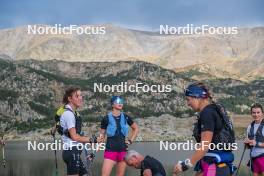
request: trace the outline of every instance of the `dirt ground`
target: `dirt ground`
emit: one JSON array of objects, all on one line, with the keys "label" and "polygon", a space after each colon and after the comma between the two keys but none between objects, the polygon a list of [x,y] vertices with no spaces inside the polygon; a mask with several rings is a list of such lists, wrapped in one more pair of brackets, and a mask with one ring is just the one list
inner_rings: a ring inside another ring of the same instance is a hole
[{"label": "dirt ground", "polygon": [[253,120],[251,116],[249,115],[231,115],[235,129],[236,135],[239,138],[244,138],[246,133],[246,130],[248,126],[252,121]]}]

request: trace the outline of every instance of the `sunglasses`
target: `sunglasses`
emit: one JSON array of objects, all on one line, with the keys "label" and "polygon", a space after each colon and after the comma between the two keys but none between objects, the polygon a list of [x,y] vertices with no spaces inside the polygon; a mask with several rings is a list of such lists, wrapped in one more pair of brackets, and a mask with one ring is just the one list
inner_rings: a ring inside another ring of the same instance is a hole
[{"label": "sunglasses", "polygon": [[124,100],[120,98],[119,98],[115,100],[114,103],[122,105],[124,104]]}]

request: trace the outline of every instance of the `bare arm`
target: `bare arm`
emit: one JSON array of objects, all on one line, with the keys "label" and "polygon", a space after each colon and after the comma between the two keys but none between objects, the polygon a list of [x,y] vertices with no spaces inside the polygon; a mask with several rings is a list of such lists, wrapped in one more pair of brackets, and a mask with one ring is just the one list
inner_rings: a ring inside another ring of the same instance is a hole
[{"label": "bare arm", "polygon": [[204,145],[204,147],[201,146],[200,149],[196,150],[194,154],[192,156],[190,160],[193,165],[201,159],[202,159],[207,152],[209,148],[210,147],[208,147],[212,140],[213,134],[213,132],[209,131],[205,131],[201,133],[201,145],[205,144]]},{"label": "bare arm", "polygon": [[135,122],[130,126],[132,130],[132,133],[130,139],[132,141],[134,141],[137,136],[139,130],[138,126]]},{"label": "bare arm", "polygon": [[150,169],[146,169],[145,171],[144,169],[143,176],[152,176],[152,171]]},{"label": "bare arm", "polygon": [[100,130],[99,141],[100,142],[105,142],[106,138],[106,134],[105,136],[106,130],[101,128]]},{"label": "bare arm", "polygon": [[90,138],[89,137],[81,136],[80,135],[76,133],[76,129],[75,128],[72,128],[68,129],[71,139],[78,142],[85,143],[89,143],[90,142]]}]

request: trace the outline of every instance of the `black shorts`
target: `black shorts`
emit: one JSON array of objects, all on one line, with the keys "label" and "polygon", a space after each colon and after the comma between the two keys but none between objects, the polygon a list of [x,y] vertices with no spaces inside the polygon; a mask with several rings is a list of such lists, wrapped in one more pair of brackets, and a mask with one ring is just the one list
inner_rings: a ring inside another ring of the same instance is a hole
[{"label": "black shorts", "polygon": [[79,174],[81,176],[87,174],[87,171],[81,159],[81,152],[83,152],[79,150],[75,147],[72,147],[72,150],[63,150],[62,155],[62,157],[67,166],[67,175],[74,175]]}]

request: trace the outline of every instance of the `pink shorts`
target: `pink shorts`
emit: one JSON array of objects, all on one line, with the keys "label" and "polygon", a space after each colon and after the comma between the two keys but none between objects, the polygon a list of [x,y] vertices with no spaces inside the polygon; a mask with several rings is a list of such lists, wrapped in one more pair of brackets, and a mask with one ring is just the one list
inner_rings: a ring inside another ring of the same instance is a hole
[{"label": "pink shorts", "polygon": [[260,157],[253,160],[253,172],[256,173],[260,174],[264,172],[264,156],[262,157]]},{"label": "pink shorts", "polygon": [[109,159],[114,161],[119,162],[123,161],[126,154],[125,150],[124,152],[119,152],[105,151],[104,153],[104,157],[105,159]]},{"label": "pink shorts", "polygon": [[230,172],[230,170],[228,166],[220,167],[216,166],[216,164],[209,164],[204,161],[201,161],[201,165],[203,173],[203,176],[224,176],[231,175]]},{"label": "pink shorts", "polygon": [[203,176],[215,176],[216,174],[216,165],[214,164],[210,164],[210,165],[204,161],[201,161],[201,165],[203,173]]}]

